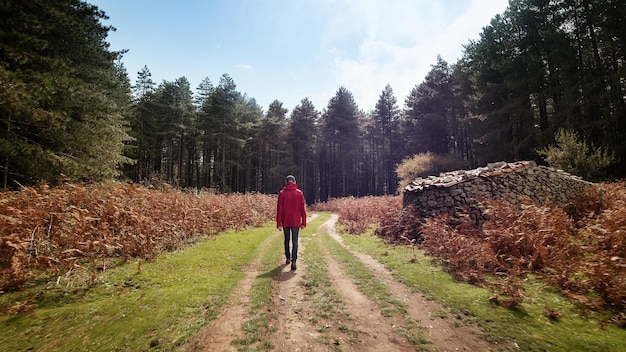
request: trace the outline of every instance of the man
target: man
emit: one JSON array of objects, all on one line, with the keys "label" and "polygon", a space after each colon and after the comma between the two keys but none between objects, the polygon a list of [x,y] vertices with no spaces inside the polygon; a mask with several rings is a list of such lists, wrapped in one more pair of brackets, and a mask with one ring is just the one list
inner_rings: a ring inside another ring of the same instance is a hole
[{"label": "man", "polygon": [[[286,260],[286,265],[291,264],[291,271],[296,270],[296,266],[298,247],[298,242],[299,230],[306,228],[306,216],[305,201],[303,193],[298,187],[294,176],[288,175],[283,189],[279,192],[278,199],[276,220],[278,229],[284,231],[284,244]],[[291,253],[289,246],[291,240],[292,246]]]}]

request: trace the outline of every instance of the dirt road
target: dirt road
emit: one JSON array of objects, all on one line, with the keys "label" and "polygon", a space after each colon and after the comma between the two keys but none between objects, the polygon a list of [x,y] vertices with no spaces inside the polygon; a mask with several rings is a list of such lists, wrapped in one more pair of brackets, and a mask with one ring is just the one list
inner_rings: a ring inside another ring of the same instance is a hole
[{"label": "dirt road", "polygon": [[[477,328],[465,326],[440,317],[447,309],[426,299],[394,279],[382,265],[369,256],[352,250],[345,245],[335,231],[336,215],[332,216],[319,227],[306,229],[300,240],[298,268],[295,272],[284,264],[282,252],[276,255],[277,264],[283,267],[274,278],[271,309],[273,318],[266,339],[275,351],[487,351],[506,350],[505,346],[495,345],[481,338],[481,333]],[[233,341],[243,336],[243,325],[247,318],[250,299],[248,295],[255,280],[260,274],[259,269],[261,261],[260,257],[247,268],[247,277],[239,283],[228,303],[216,320],[199,333],[189,346],[191,351],[238,351]],[[360,263],[378,282],[382,283],[391,298],[391,309],[361,290],[355,282],[354,276],[347,273],[345,263],[333,256],[323,236],[328,236],[357,258]],[[282,235],[277,231],[261,244],[260,253],[273,241],[282,241]]]}]

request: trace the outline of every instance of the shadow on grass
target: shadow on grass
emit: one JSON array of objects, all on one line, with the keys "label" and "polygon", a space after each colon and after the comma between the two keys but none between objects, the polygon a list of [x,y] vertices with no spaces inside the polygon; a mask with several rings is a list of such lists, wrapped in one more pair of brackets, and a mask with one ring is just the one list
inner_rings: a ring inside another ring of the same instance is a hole
[{"label": "shadow on grass", "polygon": [[288,266],[283,264],[283,265],[276,266],[275,268],[269,271],[258,276],[256,277],[260,279],[267,278],[271,278],[275,280],[280,281],[282,282],[287,281],[295,277],[296,273],[295,271],[291,271],[285,272],[282,271],[285,266]]}]

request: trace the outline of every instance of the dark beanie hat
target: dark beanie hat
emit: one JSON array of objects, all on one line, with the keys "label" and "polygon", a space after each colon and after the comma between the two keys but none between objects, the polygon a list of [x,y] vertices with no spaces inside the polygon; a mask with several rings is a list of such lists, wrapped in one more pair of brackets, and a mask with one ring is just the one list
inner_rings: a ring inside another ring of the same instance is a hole
[{"label": "dark beanie hat", "polygon": [[286,177],[286,181],[291,181],[295,183],[296,183],[296,180],[294,176],[293,175],[289,175]]}]

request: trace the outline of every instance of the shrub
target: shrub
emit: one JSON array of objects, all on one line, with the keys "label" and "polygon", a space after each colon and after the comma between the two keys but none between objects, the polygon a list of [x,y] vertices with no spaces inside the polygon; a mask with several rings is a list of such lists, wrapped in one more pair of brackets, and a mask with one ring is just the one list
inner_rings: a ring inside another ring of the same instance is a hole
[{"label": "shrub", "polygon": [[410,158],[403,160],[402,162],[396,169],[399,179],[399,188],[402,189],[418,177],[426,177],[432,175],[437,175],[440,173],[463,168],[467,166],[466,162],[460,160],[457,156],[449,154],[447,155],[435,154],[430,152],[417,154]]},{"label": "shrub", "polygon": [[552,167],[561,169],[572,174],[577,175],[589,180],[595,180],[603,176],[606,168],[615,162],[615,156],[606,149],[601,147],[595,148],[593,146],[589,147],[579,136],[575,131],[560,129],[555,136],[556,146],[551,146],[537,151],[539,155],[543,156],[545,160]]},{"label": "shrub", "polygon": [[393,243],[398,243],[413,244],[422,240],[422,231],[423,219],[419,216],[417,211],[413,205],[409,205],[409,206],[391,211],[383,218],[381,220],[375,231],[375,235],[380,237],[386,241]]},{"label": "shrub", "polygon": [[352,234],[359,234],[363,233],[369,228],[387,218],[394,217],[401,208],[402,200],[401,196],[388,196],[375,196],[356,198],[336,198],[325,202],[314,204],[310,209],[316,211],[331,211],[339,214],[339,224],[344,227],[344,230]]}]

